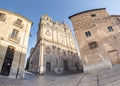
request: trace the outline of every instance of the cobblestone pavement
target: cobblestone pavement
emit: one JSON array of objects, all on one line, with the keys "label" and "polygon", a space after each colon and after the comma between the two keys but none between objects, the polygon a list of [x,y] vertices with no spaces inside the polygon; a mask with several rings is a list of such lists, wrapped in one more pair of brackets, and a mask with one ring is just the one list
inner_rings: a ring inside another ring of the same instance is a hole
[{"label": "cobblestone pavement", "polygon": [[118,66],[114,66],[114,68],[102,71],[98,73],[94,74],[85,74],[81,73],[81,74],[79,73],[67,75],[48,75],[40,76],[32,74],[26,74],[26,77],[23,79],[14,79],[4,78],[0,78],[0,86],[120,86],[120,65],[116,65]]}]

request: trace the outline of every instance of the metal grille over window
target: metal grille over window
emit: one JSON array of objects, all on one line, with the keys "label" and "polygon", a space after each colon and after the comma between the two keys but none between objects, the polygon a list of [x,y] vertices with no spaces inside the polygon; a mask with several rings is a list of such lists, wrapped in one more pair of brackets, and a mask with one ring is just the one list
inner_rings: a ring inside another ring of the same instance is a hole
[{"label": "metal grille over window", "polygon": [[88,44],[90,49],[93,49],[98,47],[98,43],[95,41],[93,42],[91,42]]}]

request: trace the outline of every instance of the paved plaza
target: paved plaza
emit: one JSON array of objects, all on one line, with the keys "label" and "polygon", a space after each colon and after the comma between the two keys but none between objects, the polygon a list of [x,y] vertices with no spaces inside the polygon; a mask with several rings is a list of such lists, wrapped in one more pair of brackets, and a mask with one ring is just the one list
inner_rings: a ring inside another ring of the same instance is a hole
[{"label": "paved plaza", "polygon": [[119,67],[120,65],[116,65],[118,66],[114,66],[114,68],[102,71],[98,73],[90,74],[78,73],[63,75],[52,75],[47,74],[43,76],[39,76],[34,74],[29,74],[27,73],[24,79],[12,79],[1,77],[0,78],[0,86],[120,86],[120,67]]}]

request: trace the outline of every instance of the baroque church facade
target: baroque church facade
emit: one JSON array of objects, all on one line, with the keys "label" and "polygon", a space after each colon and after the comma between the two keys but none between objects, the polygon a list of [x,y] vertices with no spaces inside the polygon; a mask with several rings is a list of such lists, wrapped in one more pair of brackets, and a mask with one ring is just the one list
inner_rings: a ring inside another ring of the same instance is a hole
[{"label": "baroque church facade", "polygon": [[99,71],[103,69],[110,68],[115,65],[120,63],[120,16],[118,15],[109,15],[106,10],[105,8],[99,8],[101,9],[96,9],[90,10],[83,12],[75,14],[69,17],[72,22],[74,29],[80,51],[80,53],[82,60],[85,73],[86,72],[90,72]]},{"label": "baroque church facade", "polygon": [[73,70],[77,70],[82,67],[82,66],[79,54],[75,44],[75,40],[69,27],[65,23],[53,22],[51,17],[47,16],[49,15],[44,15],[40,18],[40,22],[38,26],[37,39],[35,47],[31,49],[30,53],[29,64],[29,71],[36,73],[42,74],[47,72],[62,73],[66,71]]},{"label": "baroque church facade", "polygon": [[10,11],[2,9],[0,9],[0,75],[6,76],[12,78],[23,78],[24,76],[24,67],[26,55],[27,51],[29,35],[32,24],[32,23],[33,22],[28,19],[20,15]]}]

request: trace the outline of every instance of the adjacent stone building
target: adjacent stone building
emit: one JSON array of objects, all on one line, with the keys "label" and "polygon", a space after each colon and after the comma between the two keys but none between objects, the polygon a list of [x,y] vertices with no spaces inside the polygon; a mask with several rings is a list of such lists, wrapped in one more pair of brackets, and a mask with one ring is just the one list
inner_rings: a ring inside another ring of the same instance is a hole
[{"label": "adjacent stone building", "polygon": [[2,9],[0,9],[0,74],[6,76],[13,78],[20,78],[24,77],[24,66],[27,49],[29,36],[29,35],[32,23],[31,21],[24,17],[20,15],[10,11]]},{"label": "adjacent stone building", "polygon": [[35,47],[31,49],[30,55],[29,70],[30,71],[35,73],[39,73],[42,74],[48,72],[62,73],[66,71],[79,69],[81,64],[80,63],[80,59],[77,48],[76,49],[75,41],[73,37],[72,33],[70,29],[65,23],[53,22],[51,18],[47,15],[43,15],[40,19],[40,22],[38,26],[39,26],[37,34],[37,39]]},{"label": "adjacent stone building", "polygon": [[120,16],[118,15],[110,15],[107,13],[105,8],[99,8],[101,9],[97,9],[89,10],[84,12],[78,13],[69,17],[72,22],[79,47],[81,56],[83,63],[85,73],[86,72],[98,71],[102,69],[109,68],[116,64],[120,63]]}]

